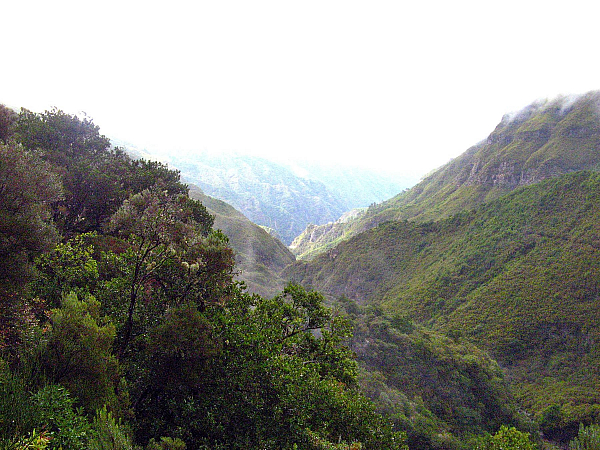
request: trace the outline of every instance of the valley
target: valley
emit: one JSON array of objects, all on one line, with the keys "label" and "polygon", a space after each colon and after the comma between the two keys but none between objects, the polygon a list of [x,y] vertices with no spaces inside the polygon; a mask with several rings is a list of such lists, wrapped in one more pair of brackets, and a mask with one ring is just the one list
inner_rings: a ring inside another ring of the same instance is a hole
[{"label": "valley", "polygon": [[[40,417],[46,387],[76,393],[74,403],[89,412],[68,420],[96,428],[102,419],[88,419],[104,406],[132,425],[123,435],[147,447],[160,436],[204,446],[287,448],[298,442],[308,448],[391,448],[464,450],[483,447],[504,425],[540,449],[565,448],[583,426],[600,423],[600,115],[600,92],[591,93],[536,102],[515,113],[505,115],[488,137],[420,180],[375,174],[365,169],[329,168],[316,163],[288,164],[235,154],[159,156],[137,148],[114,148],[93,124],[56,110],[39,113],[1,109],[2,181],[6,193],[0,224],[2,319],[0,326],[3,398],[18,394],[22,404]],[[26,165],[38,168],[31,175],[50,201],[40,199],[34,182],[25,185],[23,198],[14,180],[28,180]],[[90,365],[72,356],[83,348],[94,350]],[[20,419],[24,430],[50,419]],[[20,431],[8,427],[0,439],[14,440]],[[102,392],[91,392],[90,383],[102,386]]]}]

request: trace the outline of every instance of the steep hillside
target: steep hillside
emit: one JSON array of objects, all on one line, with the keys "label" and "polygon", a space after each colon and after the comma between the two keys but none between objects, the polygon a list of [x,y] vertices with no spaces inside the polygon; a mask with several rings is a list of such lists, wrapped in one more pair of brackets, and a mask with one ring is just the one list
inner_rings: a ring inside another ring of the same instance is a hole
[{"label": "steep hillside", "polygon": [[379,410],[394,420],[398,428],[407,431],[409,449],[473,449],[475,445],[468,438],[483,432],[493,433],[503,424],[510,424],[525,430],[531,428],[531,422],[520,412],[500,367],[486,352],[465,340],[453,339],[418,325],[400,315],[385,316],[378,307],[362,307],[347,299],[342,299],[339,303],[355,324],[352,347],[361,362],[362,369],[361,385],[366,394],[378,405]]},{"label": "steep hillside", "polygon": [[235,253],[236,266],[240,273],[239,278],[244,280],[251,292],[266,296],[274,296],[282,290],[286,282],[277,275],[282,269],[295,261],[295,257],[289,251],[285,245],[262,228],[252,222],[230,205],[225,202],[206,195],[196,186],[191,186],[189,194],[191,198],[199,200],[215,218],[214,228],[222,230],[229,237],[229,242]]},{"label": "steep hillside", "polygon": [[334,296],[344,295],[361,303],[379,303],[391,314],[402,314],[459,337],[465,336],[487,349],[504,365],[523,405],[543,419],[545,410],[555,404],[564,411],[570,422],[557,425],[563,434],[579,420],[588,422],[600,412],[600,332],[597,326],[600,317],[600,173],[578,172],[517,189],[504,197],[438,222],[421,223],[402,221],[389,222],[344,242],[309,263],[298,262],[283,274]]},{"label": "steep hillside", "polygon": [[421,222],[443,218],[501,196],[520,186],[528,185],[552,177],[579,170],[600,170],[600,92],[592,92],[585,95],[574,97],[562,97],[551,101],[537,102],[516,113],[505,115],[494,131],[487,138],[424,179],[414,187],[382,203],[369,208],[366,214],[345,224],[341,234],[339,229],[329,237],[326,232],[321,235],[318,241],[297,243],[313,254],[328,248],[328,244],[350,237],[389,220],[416,220]]}]

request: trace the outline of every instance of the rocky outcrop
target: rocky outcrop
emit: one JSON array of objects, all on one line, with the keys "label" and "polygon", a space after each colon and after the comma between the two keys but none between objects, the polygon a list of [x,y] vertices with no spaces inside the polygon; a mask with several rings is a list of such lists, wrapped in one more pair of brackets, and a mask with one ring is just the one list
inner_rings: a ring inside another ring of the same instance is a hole
[{"label": "rocky outcrop", "polygon": [[326,249],[330,248],[342,239],[349,230],[349,223],[365,214],[366,209],[360,208],[345,213],[336,221],[321,225],[310,224],[299,236],[295,238],[289,248],[298,259],[310,259],[315,255]]}]

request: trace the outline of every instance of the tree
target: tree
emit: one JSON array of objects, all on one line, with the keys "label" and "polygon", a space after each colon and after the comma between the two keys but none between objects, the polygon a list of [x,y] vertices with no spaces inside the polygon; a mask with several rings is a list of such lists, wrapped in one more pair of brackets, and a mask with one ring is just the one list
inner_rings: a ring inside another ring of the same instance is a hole
[{"label": "tree", "polygon": [[[355,370],[356,364],[350,351],[344,344],[348,330],[322,304],[323,296],[292,285],[274,299],[266,299],[236,290],[225,304],[212,306],[203,311],[189,310],[185,315],[200,314],[199,321],[202,339],[175,338],[176,347],[164,344],[165,333],[158,333],[161,338],[149,348],[148,360],[162,360],[165,345],[168,353],[180,359],[178,364],[170,364],[171,372],[153,370],[148,376],[155,388],[137,404],[138,440],[145,441],[151,437],[169,434],[182,440],[191,448],[224,448],[239,449],[254,448],[277,449],[325,449],[368,448],[403,449],[403,436],[392,432],[388,423],[374,412],[373,406],[356,388]],[[181,367],[188,371],[195,366],[195,375],[186,382],[170,383],[181,376]],[[196,363],[185,349],[196,348]],[[191,326],[182,326],[182,330],[192,330]]]},{"label": "tree", "polygon": [[25,150],[22,146],[12,143],[0,144],[0,290],[11,291],[24,285],[30,275],[34,257],[51,248],[58,241],[58,233],[52,222],[50,205],[62,197],[62,188],[59,179],[51,170],[48,164],[43,162],[34,152]]},{"label": "tree", "polygon": [[29,287],[29,292],[32,296],[44,299],[50,307],[59,307],[63,295],[71,292],[84,296],[94,292],[99,277],[98,264],[94,257],[94,248],[91,242],[97,237],[96,233],[80,234],[64,243],[57,244],[53,251],[42,254],[35,262],[36,275]]},{"label": "tree", "polygon": [[56,108],[39,114],[23,108],[17,120],[15,128],[15,134],[19,142],[27,149],[44,149],[46,159],[59,166],[68,167],[78,159],[102,156],[109,152],[111,144],[109,139],[99,133],[99,128],[88,116],[81,119],[74,115],[68,114]]},{"label": "tree", "polygon": [[46,376],[53,382],[67,387],[89,413],[107,404],[114,408],[119,406],[116,389],[120,381],[119,364],[112,352],[115,335],[115,327],[99,315],[100,303],[91,297],[80,300],[73,293],[64,297],[60,308],[52,309],[50,317],[50,325],[42,337],[38,358]]},{"label": "tree", "polygon": [[120,354],[125,352],[132,335],[136,313],[140,313],[138,300],[142,291],[147,297],[147,304],[158,304],[158,315],[168,303],[182,303],[191,296],[201,309],[206,307],[207,303],[221,301],[213,292],[216,288],[225,288],[232,278],[233,256],[230,249],[217,233],[204,238],[212,221],[204,208],[182,195],[172,195],[155,187],[133,196],[113,215],[108,226],[108,230],[127,239],[130,246],[128,252],[121,257],[131,261],[126,265],[128,272],[127,312],[121,335]]},{"label": "tree", "polygon": [[487,436],[477,448],[480,450],[536,450],[537,446],[530,441],[529,437],[529,433],[525,433],[518,430],[514,427],[509,427],[504,424],[494,436]]},{"label": "tree", "polygon": [[171,170],[161,163],[141,160],[135,162],[121,149],[112,147],[110,140],[100,133],[99,129],[89,117],[80,118],[57,109],[53,109],[40,114],[22,109],[14,127],[15,139],[27,149],[39,151],[43,159],[51,164],[56,172],[61,176],[65,190],[64,200],[55,206],[54,219],[67,234],[95,231],[99,231],[108,219],[129,196],[157,184],[172,194],[187,194],[187,186],[181,183],[178,171]]},{"label": "tree", "polygon": [[12,136],[14,126],[18,116],[16,112],[9,108],[4,105],[0,104],[0,143],[7,143],[9,138]]}]

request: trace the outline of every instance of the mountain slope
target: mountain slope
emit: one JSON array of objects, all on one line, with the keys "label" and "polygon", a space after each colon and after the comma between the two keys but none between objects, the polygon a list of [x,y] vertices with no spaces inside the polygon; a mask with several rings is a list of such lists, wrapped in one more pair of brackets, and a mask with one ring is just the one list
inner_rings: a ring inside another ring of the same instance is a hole
[{"label": "mountain slope", "polygon": [[401,221],[388,222],[343,243],[308,263],[298,262],[283,274],[334,296],[344,295],[361,303],[380,304],[391,314],[402,314],[459,337],[465,336],[487,349],[504,365],[523,405],[541,417],[546,409],[557,403],[571,419],[559,427],[563,434],[579,420],[586,422],[600,414],[600,331],[597,327],[600,315],[600,173],[578,172],[521,188],[501,198],[438,222],[420,223]]},{"label": "mountain slope", "polygon": [[[534,103],[515,114],[506,115],[486,140],[479,143],[428,176],[414,187],[378,205],[373,206],[362,216],[345,224],[341,233],[345,239],[389,220],[416,220],[421,222],[443,218],[501,196],[520,186],[528,185],[555,176],[579,170],[600,170],[600,92],[591,92],[577,97],[562,97],[554,100]],[[314,255],[320,248],[328,249],[327,242],[340,241],[340,229],[330,236],[322,232],[318,242],[296,244],[309,249]]]},{"label": "mountain slope", "polygon": [[275,295],[283,289],[285,281],[280,278],[278,274],[283,268],[294,262],[295,258],[283,243],[252,222],[230,205],[225,202],[206,195],[196,186],[190,186],[190,197],[200,201],[215,218],[213,227],[222,231],[229,237],[229,242],[235,253],[236,259],[236,267],[241,271],[239,278],[244,280],[251,292],[270,297]]}]

